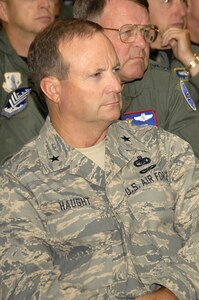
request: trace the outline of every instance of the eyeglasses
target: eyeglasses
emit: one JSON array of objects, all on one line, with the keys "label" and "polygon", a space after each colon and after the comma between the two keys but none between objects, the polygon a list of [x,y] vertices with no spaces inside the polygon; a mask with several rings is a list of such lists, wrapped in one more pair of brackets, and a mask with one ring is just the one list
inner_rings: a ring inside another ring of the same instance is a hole
[{"label": "eyeglasses", "polygon": [[125,24],[118,29],[110,28],[103,28],[106,30],[118,31],[119,32],[120,40],[124,43],[131,43],[135,41],[138,34],[138,33],[141,34],[147,43],[153,43],[156,39],[159,32],[158,27],[154,25],[139,25]]}]

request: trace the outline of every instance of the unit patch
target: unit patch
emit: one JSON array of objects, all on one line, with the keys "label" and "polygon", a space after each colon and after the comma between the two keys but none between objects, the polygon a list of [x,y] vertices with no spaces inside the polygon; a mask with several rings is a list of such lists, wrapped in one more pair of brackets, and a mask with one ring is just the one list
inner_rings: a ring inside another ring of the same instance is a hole
[{"label": "unit patch", "polygon": [[1,115],[6,116],[4,117],[10,118],[14,115],[25,109],[25,108],[27,105],[28,96],[31,92],[31,88],[27,87],[28,88],[21,88],[14,91],[10,94],[8,96],[8,100],[5,105],[2,109],[1,111]]},{"label": "unit patch", "polygon": [[196,110],[196,106],[194,100],[192,99],[190,94],[183,80],[180,79],[180,87],[184,97],[188,104],[194,111]]},{"label": "unit patch", "polygon": [[19,87],[22,81],[21,80],[21,73],[17,72],[8,72],[4,73],[4,75],[5,81],[4,81],[2,86],[4,90],[8,93],[10,93],[15,90]]},{"label": "unit patch", "polygon": [[186,68],[174,68],[174,70],[173,70],[176,74],[178,78],[182,79],[187,81],[189,78],[189,73],[184,69]]},{"label": "unit patch", "polygon": [[133,125],[139,126],[142,125],[147,125],[156,126],[158,125],[158,121],[157,120],[155,111],[151,110],[143,110],[145,111],[141,111],[125,113],[121,118],[121,120],[125,120],[130,122]]}]

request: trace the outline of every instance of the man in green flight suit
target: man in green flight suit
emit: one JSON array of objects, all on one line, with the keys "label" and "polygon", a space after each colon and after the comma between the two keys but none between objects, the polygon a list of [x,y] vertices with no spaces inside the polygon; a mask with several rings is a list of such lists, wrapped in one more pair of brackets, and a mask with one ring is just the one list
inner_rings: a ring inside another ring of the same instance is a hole
[{"label": "man in green flight suit", "polygon": [[[101,0],[97,1],[91,0],[76,0],[73,7],[74,17],[79,18],[88,19],[98,23],[104,28],[105,34],[109,37],[115,48],[121,63],[120,76],[122,81],[126,83],[123,90],[123,108],[122,112],[127,114],[121,117],[131,119],[134,124],[139,125],[157,125],[181,137],[190,143],[196,156],[199,157],[199,141],[198,137],[199,119],[199,113],[197,109],[198,101],[190,97],[184,85],[169,68],[166,68],[157,64],[149,63],[149,43],[153,41],[153,34],[148,30],[150,23],[148,11],[144,6],[143,0]],[[124,40],[124,36],[129,38]]]},{"label": "man in green flight suit", "polygon": [[[153,44],[151,42],[150,63],[163,68],[169,68],[174,75],[180,80],[181,84],[184,89],[196,103],[199,101],[199,46],[195,44],[191,43],[190,33],[187,28],[187,17],[188,13],[187,0],[158,1],[148,0],[141,0],[149,12],[151,24],[152,23],[157,26],[159,30],[159,35]],[[186,92],[185,94],[184,93],[186,99]]]},{"label": "man in green flight suit", "polygon": [[16,0],[0,0],[0,17],[1,21],[0,30],[0,116],[0,165],[2,164],[17,151],[27,142],[37,135],[45,120],[47,113],[47,108],[42,96],[35,88],[30,78],[27,63],[27,55],[29,47],[38,32],[54,20],[54,0],[38,0],[34,1]]}]

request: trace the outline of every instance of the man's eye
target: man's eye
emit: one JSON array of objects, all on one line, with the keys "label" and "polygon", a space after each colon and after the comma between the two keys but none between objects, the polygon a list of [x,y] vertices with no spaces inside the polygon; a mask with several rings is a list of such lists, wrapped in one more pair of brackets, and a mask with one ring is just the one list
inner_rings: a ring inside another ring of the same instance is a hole
[{"label": "man's eye", "polygon": [[114,68],[113,71],[114,73],[118,73],[120,71],[120,67],[118,66]]},{"label": "man's eye", "polygon": [[101,72],[97,72],[93,74],[92,77],[99,77],[101,74]]}]

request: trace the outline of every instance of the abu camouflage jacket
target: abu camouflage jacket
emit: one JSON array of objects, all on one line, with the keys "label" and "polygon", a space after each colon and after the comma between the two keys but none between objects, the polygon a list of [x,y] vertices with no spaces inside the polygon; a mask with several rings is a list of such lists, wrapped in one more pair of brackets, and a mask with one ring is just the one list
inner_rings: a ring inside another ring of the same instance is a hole
[{"label": "abu camouflage jacket", "polygon": [[3,299],[51,299],[55,300],[132,299],[164,286],[171,290],[180,300],[199,300],[199,217],[199,164],[188,144],[172,134],[153,126],[133,126],[125,122],[117,122],[110,126],[105,143],[105,172],[77,150],[66,145],[47,119],[39,137],[25,146],[20,152],[5,163],[0,175],[1,184],[0,195],[0,211],[1,215],[0,238],[0,294]]}]

